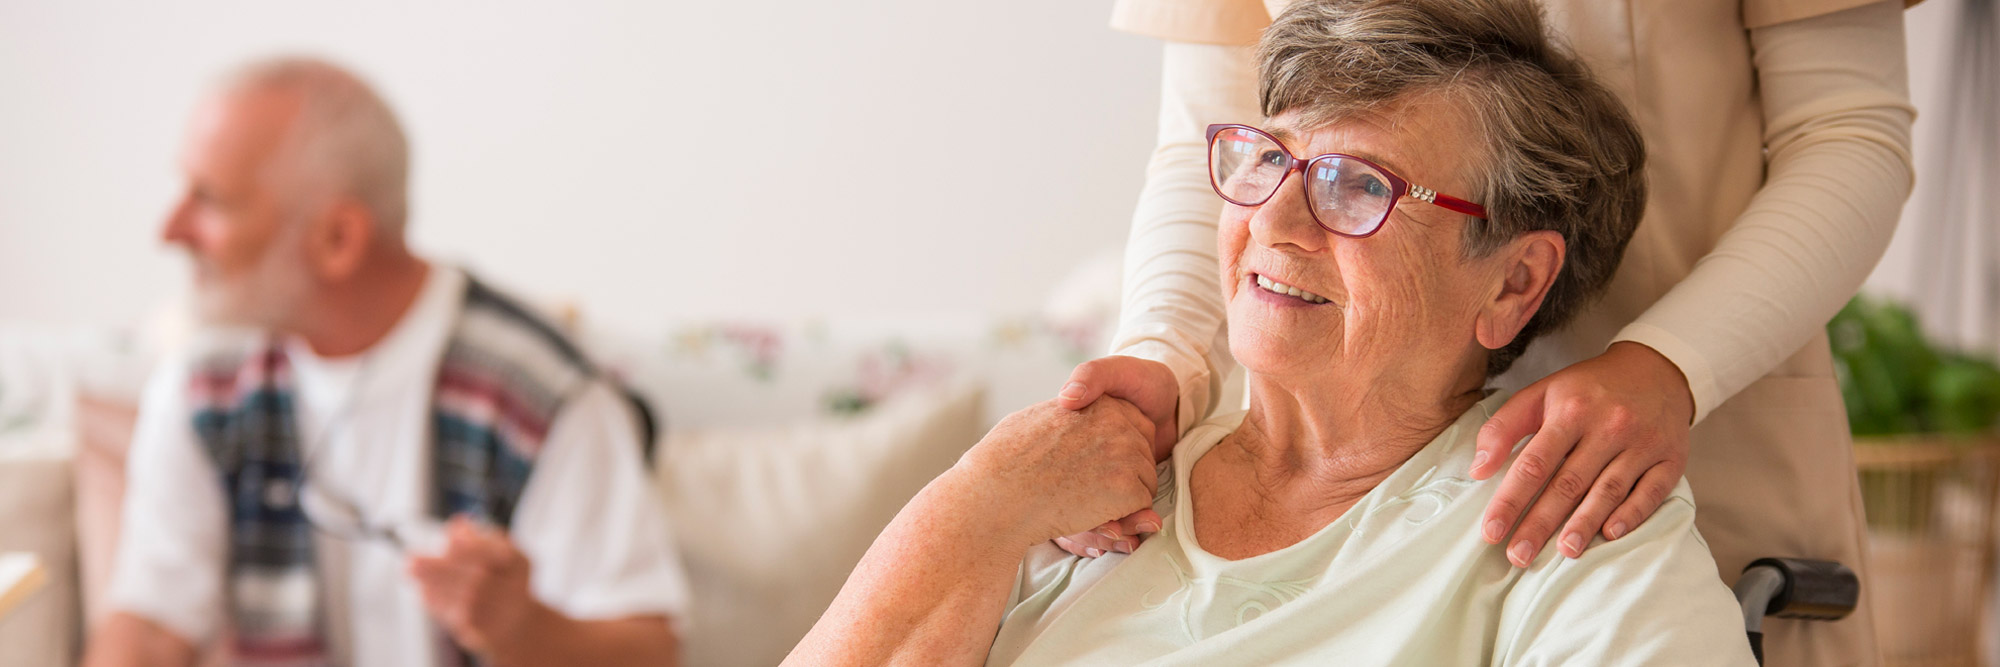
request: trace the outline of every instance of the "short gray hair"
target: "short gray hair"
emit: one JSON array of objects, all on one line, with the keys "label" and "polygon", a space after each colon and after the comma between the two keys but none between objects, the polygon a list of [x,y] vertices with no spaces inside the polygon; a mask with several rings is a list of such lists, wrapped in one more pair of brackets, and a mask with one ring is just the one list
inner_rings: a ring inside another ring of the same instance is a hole
[{"label": "short gray hair", "polygon": [[1554,230],[1566,240],[1568,257],[1538,311],[1512,343],[1488,357],[1488,377],[1504,372],[1535,337],[1563,326],[1607,286],[1643,213],[1646,198],[1645,149],[1637,126],[1615,95],[1593,79],[1581,60],[1546,33],[1539,9],[1528,0],[1300,0],[1283,12],[1265,32],[1258,48],[1260,102],[1266,116],[1295,113],[1307,131],[1344,119],[1391,113],[1416,95],[1441,94],[1462,104],[1482,141],[1477,153],[1484,163],[1474,171],[1474,193],[1489,213],[1486,222],[1466,226],[1465,248],[1470,256],[1483,256],[1528,231]]},{"label": "short gray hair", "polygon": [[256,61],[240,68],[224,80],[224,92],[279,92],[298,96],[301,108],[279,150],[281,168],[292,169],[291,175],[332,193],[356,198],[373,213],[380,233],[401,238],[408,216],[409,145],[404,130],[391,108],[364,80],[338,65],[313,57],[285,56]]}]

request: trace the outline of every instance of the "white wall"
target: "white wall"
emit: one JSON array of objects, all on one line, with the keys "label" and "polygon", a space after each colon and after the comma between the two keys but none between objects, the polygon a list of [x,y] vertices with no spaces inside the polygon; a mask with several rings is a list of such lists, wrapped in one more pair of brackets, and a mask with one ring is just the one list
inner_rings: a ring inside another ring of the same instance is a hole
[{"label": "white wall", "polygon": [[[1911,304],[1928,333],[1944,344],[2000,357],[2000,332],[1992,324],[2000,319],[2000,234],[1991,229],[2000,213],[2000,198],[1993,193],[1993,168],[1952,175],[1941,170],[1967,167],[1976,160],[1949,165],[1947,151],[1981,151],[1970,126],[1982,123],[1990,129],[2000,118],[1981,118],[1969,113],[1959,120],[1964,126],[1949,126],[1946,104],[1963,91],[1966,84],[1949,78],[1967,5],[1966,0],[1930,0],[1905,12],[1910,72],[1910,95],[1919,113],[1912,129],[1917,181],[1892,243],[1863,290]],[[1998,164],[1990,156],[1999,146],[1987,145],[1988,165]],[[1988,65],[1989,75],[1997,65]]]},{"label": "white wall", "polygon": [[182,126],[204,86],[237,62],[276,52],[314,52],[347,63],[372,79],[401,113],[415,142],[413,235],[419,247],[541,296],[579,302],[591,319],[637,328],[689,317],[992,312],[1035,308],[1070,266],[1122,243],[1152,137],[1158,66],[1155,42],[1107,30],[1108,1],[1045,0],[975,3],[916,0],[535,3],[515,2],[348,0],[340,2],[0,0],[0,320],[115,325],[138,320],[185,282],[185,263],[153,236],[180,186],[175,162]]}]

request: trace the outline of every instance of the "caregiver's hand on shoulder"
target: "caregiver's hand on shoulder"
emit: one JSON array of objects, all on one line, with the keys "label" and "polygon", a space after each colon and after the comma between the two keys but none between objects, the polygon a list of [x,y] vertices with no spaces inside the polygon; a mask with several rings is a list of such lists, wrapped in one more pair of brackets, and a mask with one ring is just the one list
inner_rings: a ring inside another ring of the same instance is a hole
[{"label": "caregiver's hand on shoulder", "polygon": [[[1526,567],[1560,528],[1559,552],[1572,559],[1582,554],[1596,532],[1616,541],[1653,514],[1676,485],[1686,467],[1694,403],[1684,375],[1671,361],[1645,345],[1620,341],[1599,356],[1571,365],[1529,386],[1512,396],[1480,430],[1471,476],[1483,480],[1499,472],[1516,442],[1533,435],[1512,465],[1479,524],[1482,537],[1491,544],[1511,538],[1506,557],[1517,567]],[[1520,523],[1509,538],[1507,529]]]},{"label": "caregiver's hand on shoulder", "polygon": [[1111,517],[1123,516],[1152,504],[1158,477],[1152,455],[1153,423],[1125,400],[1106,397],[1081,410],[1063,409],[1052,401],[1035,405],[1004,418],[946,474],[963,488],[973,489],[983,506],[1021,523],[1010,527],[1034,543],[1093,527]]},{"label": "caregiver's hand on shoulder", "polygon": [[[1127,356],[1109,356],[1079,364],[1055,402],[1065,409],[1082,410],[1102,396],[1117,398],[1131,403],[1154,424],[1153,453],[1156,462],[1167,459],[1178,439],[1178,382],[1170,369],[1161,362]],[[1054,539],[1055,543],[1073,555],[1094,558],[1110,552],[1131,553],[1145,534],[1156,532],[1162,524],[1161,517],[1149,507],[1117,520],[1106,522],[1091,530]]]}]

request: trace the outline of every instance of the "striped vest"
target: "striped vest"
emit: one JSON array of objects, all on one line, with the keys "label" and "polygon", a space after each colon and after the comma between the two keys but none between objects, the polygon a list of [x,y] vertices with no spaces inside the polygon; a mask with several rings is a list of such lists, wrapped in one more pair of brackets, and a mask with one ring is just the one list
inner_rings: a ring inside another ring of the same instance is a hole
[{"label": "striped vest", "polygon": [[[283,666],[329,664],[323,601],[315,571],[314,530],[296,498],[304,469],[290,366],[281,346],[272,344],[254,352],[214,355],[197,365],[190,388],[196,437],[217,467],[228,508],[230,526],[225,598],[234,636],[229,648],[233,664]],[[431,472],[430,510],[438,521],[464,513],[504,529],[509,525],[552,421],[569,399],[600,375],[572,343],[522,306],[468,276],[464,300],[436,372],[429,427]],[[651,447],[652,417],[642,401],[627,391],[638,416],[641,442]],[[445,638],[453,658],[466,656]]]}]

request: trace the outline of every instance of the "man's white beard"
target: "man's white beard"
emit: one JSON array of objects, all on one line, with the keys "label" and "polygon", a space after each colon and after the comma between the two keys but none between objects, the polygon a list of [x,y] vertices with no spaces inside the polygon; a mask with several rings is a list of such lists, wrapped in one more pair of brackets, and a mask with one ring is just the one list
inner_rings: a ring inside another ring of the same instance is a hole
[{"label": "man's white beard", "polygon": [[280,233],[250,273],[228,280],[213,278],[206,284],[197,279],[195,300],[199,317],[206,324],[214,326],[254,328],[270,331],[283,330],[294,321],[294,316],[309,292],[311,281],[299,242],[302,235],[288,229]]}]

